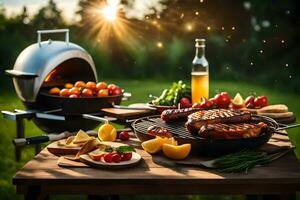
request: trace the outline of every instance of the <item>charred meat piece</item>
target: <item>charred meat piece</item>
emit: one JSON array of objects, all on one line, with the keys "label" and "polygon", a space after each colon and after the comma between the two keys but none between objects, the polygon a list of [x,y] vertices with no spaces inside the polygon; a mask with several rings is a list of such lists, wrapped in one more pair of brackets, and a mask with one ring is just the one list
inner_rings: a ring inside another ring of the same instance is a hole
[{"label": "charred meat piece", "polygon": [[258,124],[252,123],[248,123],[228,124],[209,124],[205,126],[202,126],[199,131],[199,135],[204,138],[217,139],[233,139],[246,138],[250,138],[259,136],[262,132],[266,130],[267,126],[268,125],[263,122],[259,122]]},{"label": "charred meat piece", "polygon": [[155,136],[166,137],[171,138],[173,136],[171,132],[167,129],[163,127],[154,126],[150,126],[147,131],[148,134],[151,135]]},{"label": "charred meat piece", "polygon": [[181,109],[170,109],[164,110],[161,114],[161,119],[167,122],[175,121],[186,120],[189,115],[202,109],[200,108],[185,108]]},{"label": "charred meat piece", "polygon": [[220,123],[224,124],[233,123],[239,123],[246,122],[251,120],[251,116],[250,112],[246,111],[235,110],[221,109],[214,109],[210,110],[203,110],[193,113],[192,114],[188,116],[188,120],[186,123],[186,127],[190,133],[197,134],[201,127],[210,124],[215,124]]}]

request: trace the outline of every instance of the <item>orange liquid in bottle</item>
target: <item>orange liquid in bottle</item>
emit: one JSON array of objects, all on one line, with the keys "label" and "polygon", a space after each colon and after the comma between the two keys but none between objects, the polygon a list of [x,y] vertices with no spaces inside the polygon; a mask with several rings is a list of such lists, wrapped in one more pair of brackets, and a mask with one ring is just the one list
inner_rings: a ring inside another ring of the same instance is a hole
[{"label": "orange liquid in bottle", "polygon": [[192,80],[191,84],[192,92],[192,102],[194,103],[199,102],[201,101],[201,97],[209,98],[209,79],[208,72],[192,72]]}]

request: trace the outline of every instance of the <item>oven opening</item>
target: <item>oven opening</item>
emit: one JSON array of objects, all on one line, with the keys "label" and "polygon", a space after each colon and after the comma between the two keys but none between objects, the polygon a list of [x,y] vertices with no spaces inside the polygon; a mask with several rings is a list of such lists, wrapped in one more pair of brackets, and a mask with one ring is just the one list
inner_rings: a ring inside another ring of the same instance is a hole
[{"label": "oven opening", "polygon": [[75,83],[75,82],[80,80],[85,82],[90,81],[96,81],[96,78],[92,69],[88,62],[82,59],[78,58],[72,58],[68,60],[67,60],[60,64],[48,74],[43,83],[42,88],[47,88],[56,86],[61,87],[66,83]]}]

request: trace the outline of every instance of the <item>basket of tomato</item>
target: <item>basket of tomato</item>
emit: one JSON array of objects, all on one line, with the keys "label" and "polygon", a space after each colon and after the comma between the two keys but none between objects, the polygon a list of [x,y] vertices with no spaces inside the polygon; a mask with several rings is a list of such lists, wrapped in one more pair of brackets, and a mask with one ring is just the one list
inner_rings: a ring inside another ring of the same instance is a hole
[{"label": "basket of tomato", "polygon": [[76,114],[93,113],[97,113],[101,112],[101,109],[104,108],[112,107],[112,103],[113,104],[117,105],[121,103],[124,91],[122,88],[115,84],[109,84],[105,82],[100,82],[96,83],[91,81],[87,82],[82,81],[78,81],[74,83],[67,83],[62,87],[43,88],[39,94],[38,97],[44,105],[47,105],[47,109],[61,109],[64,114]]}]

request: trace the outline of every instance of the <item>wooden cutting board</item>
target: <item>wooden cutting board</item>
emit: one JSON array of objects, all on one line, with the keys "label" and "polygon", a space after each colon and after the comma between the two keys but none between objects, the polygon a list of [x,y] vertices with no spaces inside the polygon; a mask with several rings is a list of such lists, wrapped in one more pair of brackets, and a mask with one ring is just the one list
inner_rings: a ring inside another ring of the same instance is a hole
[{"label": "wooden cutting board", "polygon": [[150,115],[154,114],[152,110],[135,110],[127,109],[109,108],[105,108],[100,111],[102,111],[106,114],[105,115],[117,118],[118,119],[125,120],[130,119],[134,119]]},{"label": "wooden cutting board", "polygon": [[59,145],[58,146],[58,141],[56,141],[52,143],[47,146],[47,150],[51,153],[55,155],[76,155],[77,153],[81,148],[82,147],[67,147]]}]

